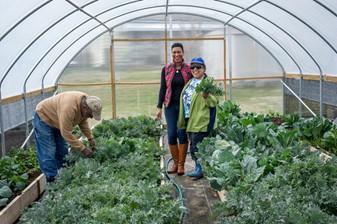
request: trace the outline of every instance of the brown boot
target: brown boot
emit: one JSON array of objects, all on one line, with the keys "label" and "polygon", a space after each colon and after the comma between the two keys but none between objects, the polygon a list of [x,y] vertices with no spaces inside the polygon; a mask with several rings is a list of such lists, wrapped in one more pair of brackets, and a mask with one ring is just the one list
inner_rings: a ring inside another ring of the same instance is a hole
[{"label": "brown boot", "polygon": [[169,175],[170,174],[177,173],[178,169],[179,154],[178,147],[177,145],[173,145],[169,144],[169,148],[173,159],[173,163],[174,162],[171,168],[171,170],[168,170]]},{"label": "brown boot", "polygon": [[184,175],[184,166],[186,158],[187,151],[188,145],[189,144],[179,144],[179,157],[178,168],[178,172],[177,170],[178,175]]}]

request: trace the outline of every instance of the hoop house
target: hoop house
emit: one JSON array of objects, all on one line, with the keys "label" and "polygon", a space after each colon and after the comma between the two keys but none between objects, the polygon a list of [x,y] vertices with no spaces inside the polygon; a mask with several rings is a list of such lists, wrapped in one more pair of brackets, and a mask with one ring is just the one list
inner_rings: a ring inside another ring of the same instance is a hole
[{"label": "hoop house", "polygon": [[[24,124],[24,137],[28,137],[30,130],[29,121],[37,103],[43,99],[50,96],[57,90],[77,89],[96,94],[104,99],[104,118],[112,118],[140,114],[153,115],[159,86],[159,75],[161,66],[170,60],[170,45],[174,42],[182,42],[186,48],[186,61],[195,56],[204,56],[208,65],[208,71],[218,82],[222,83],[226,92],[225,99],[234,99],[240,102],[244,109],[249,103],[257,106],[254,110],[264,109],[285,113],[297,111],[306,116],[318,115],[333,118],[336,105],[337,47],[337,2],[325,0],[192,0],[135,0],[131,1],[85,0],[1,0],[0,27],[0,114],[2,155],[6,152],[6,132]],[[271,99],[265,106],[259,103]],[[251,96],[252,88],[258,95]],[[244,89],[249,89],[245,96]]]}]

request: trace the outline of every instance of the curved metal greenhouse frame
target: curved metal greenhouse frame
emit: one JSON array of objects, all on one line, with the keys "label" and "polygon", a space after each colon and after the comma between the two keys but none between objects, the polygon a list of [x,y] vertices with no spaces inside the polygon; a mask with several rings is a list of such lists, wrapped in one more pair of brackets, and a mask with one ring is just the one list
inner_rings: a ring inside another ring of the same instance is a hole
[{"label": "curved metal greenhouse frame", "polygon": [[[186,0],[135,0],[131,1],[119,0],[114,1],[104,0],[10,0],[0,0],[0,64],[0,126],[2,149],[5,143],[4,132],[5,132],[3,107],[7,99],[19,96],[23,100],[25,111],[27,107],[27,94],[36,91],[44,93],[47,88],[55,87],[61,74],[70,61],[83,49],[98,37],[107,32],[113,37],[113,31],[116,27],[134,20],[153,15],[163,15],[166,24],[167,15],[176,14],[194,15],[214,20],[223,24],[226,31],[226,25],[235,28],[253,39],[266,50],[282,69],[284,77],[288,74],[298,74],[300,78],[300,89],[304,74],[319,75],[320,91],[320,114],[322,115],[323,92],[322,88],[325,75],[337,76],[337,1],[323,0]],[[27,124],[27,110],[24,117]]]}]

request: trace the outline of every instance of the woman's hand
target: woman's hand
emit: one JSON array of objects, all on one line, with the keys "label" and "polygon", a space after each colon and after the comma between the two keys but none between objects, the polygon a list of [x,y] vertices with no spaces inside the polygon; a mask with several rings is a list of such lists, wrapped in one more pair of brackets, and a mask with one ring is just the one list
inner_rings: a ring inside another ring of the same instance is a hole
[{"label": "woman's hand", "polygon": [[203,92],[202,91],[202,95],[205,99],[206,98],[209,96],[209,93]]},{"label": "woman's hand", "polygon": [[161,120],[162,118],[162,109],[161,108],[157,108],[156,115],[156,119]]}]

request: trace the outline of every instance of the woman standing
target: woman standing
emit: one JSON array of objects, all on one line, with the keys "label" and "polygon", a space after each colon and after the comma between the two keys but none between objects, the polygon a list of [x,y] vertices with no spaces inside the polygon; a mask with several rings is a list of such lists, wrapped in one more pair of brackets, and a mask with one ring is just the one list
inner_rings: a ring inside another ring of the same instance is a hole
[{"label": "woman standing", "polygon": [[209,93],[204,92],[196,93],[196,87],[201,83],[202,79],[206,78],[207,76],[205,72],[206,68],[204,61],[201,57],[197,57],[192,59],[190,68],[192,72],[193,77],[184,88],[181,95],[180,108],[179,116],[178,127],[182,129],[186,129],[189,138],[190,144],[190,150],[192,159],[195,161],[195,170],[192,172],[185,175],[192,177],[196,180],[203,177],[202,166],[197,160],[196,154],[194,153],[198,151],[197,144],[201,142],[204,138],[208,136],[215,125],[216,119],[216,107],[218,103],[217,97]]},{"label": "woman standing", "polygon": [[[161,73],[161,81],[156,115],[158,119],[162,119],[162,108],[164,103],[165,109],[165,116],[167,124],[168,140],[169,147],[174,163],[171,169],[167,173],[176,173],[179,175],[184,175],[184,167],[188,145],[188,141],[186,131],[177,129],[177,124],[179,112],[179,107],[180,95],[186,83],[190,80],[191,76],[190,68],[188,64],[184,63],[184,51],[182,43],[174,43],[171,47],[172,58],[173,62],[164,66]],[[179,145],[177,140],[177,139],[179,140]]]}]

